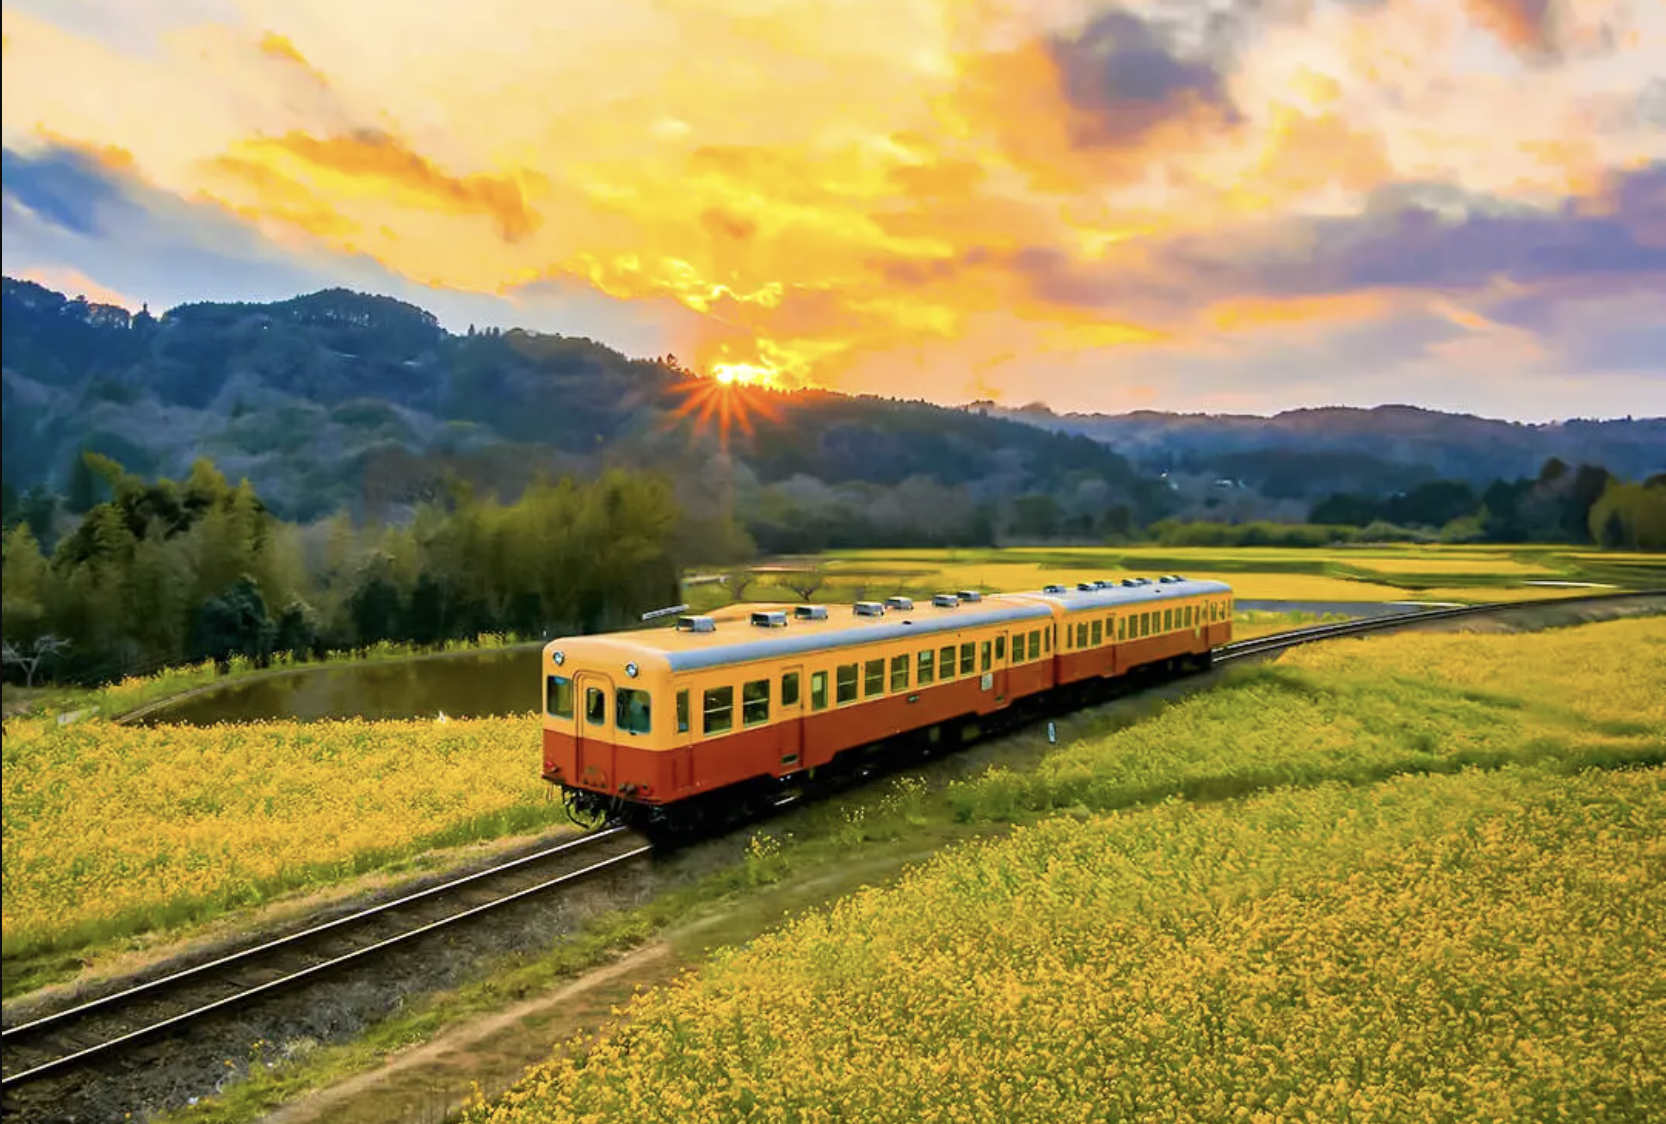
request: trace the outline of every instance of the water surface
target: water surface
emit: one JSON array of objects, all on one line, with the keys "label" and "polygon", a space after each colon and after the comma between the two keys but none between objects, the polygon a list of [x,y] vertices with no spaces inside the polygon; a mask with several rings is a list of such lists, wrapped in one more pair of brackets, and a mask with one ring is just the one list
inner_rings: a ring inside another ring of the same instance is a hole
[{"label": "water surface", "polygon": [[527,647],[376,663],[343,664],[230,682],[152,711],[139,720],[144,724],[179,723],[194,725],[274,719],[312,720],[357,717],[369,719],[432,718],[441,713],[454,718],[516,714],[538,710],[541,700],[540,669],[541,647]]}]

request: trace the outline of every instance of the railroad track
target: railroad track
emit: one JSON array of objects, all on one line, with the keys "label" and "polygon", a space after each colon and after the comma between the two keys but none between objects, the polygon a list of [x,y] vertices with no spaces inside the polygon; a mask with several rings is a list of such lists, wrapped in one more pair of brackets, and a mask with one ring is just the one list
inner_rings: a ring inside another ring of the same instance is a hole
[{"label": "railroad track", "polygon": [[[608,827],[484,870],[1,1030],[0,1085],[7,1095],[7,1110],[21,1087],[100,1065],[114,1065],[138,1048],[230,1011],[250,1006],[281,992],[292,991],[353,963],[363,964],[397,946],[516,902],[581,880],[648,854],[652,845],[625,827]],[[1432,609],[1310,627],[1229,644],[1215,650],[1215,665],[1273,654],[1304,643],[1395,629],[1440,620],[1584,604],[1610,604],[1629,599],[1666,598],[1666,589],[1613,594],[1586,595],[1542,601]],[[788,796],[776,802],[777,812],[799,802]]]},{"label": "railroad track", "polygon": [[1496,615],[1574,605],[1610,604],[1635,599],[1666,598],[1666,590],[1643,590],[1618,593],[1582,595],[1527,601],[1413,610],[1408,612],[1314,626],[1231,643],[1215,650],[1212,663],[1218,665],[1283,651],[1301,644],[1328,639],[1361,635],[1435,621],[1482,615]]},{"label": "railroad track", "polygon": [[626,827],[609,827],[447,882],[80,1004],[0,1030],[0,1082],[9,1103],[21,1087],[78,1070],[117,1062],[136,1048],[228,1012],[313,982],[344,967],[386,954],[390,949],[516,902],[578,882],[648,854],[651,845]]}]

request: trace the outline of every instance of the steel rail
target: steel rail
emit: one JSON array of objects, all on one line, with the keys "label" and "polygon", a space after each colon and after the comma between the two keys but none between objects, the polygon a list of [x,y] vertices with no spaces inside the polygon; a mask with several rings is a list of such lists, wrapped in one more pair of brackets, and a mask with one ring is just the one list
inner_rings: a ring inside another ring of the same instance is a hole
[{"label": "steel rail", "polygon": [[[653,847],[646,843],[625,852],[397,934],[133,1030],[0,1079],[0,1088],[11,1089],[209,1015],[244,1004],[258,996],[270,994],[332,969],[507,904],[581,878],[648,853]],[[613,827],[396,899],[104,997],[6,1030],[7,1045],[51,1028],[229,966],[250,963],[262,955],[293,946],[322,933],[365,922],[392,909],[435,898],[441,894],[577,848],[593,845],[629,831],[626,827]]]}]

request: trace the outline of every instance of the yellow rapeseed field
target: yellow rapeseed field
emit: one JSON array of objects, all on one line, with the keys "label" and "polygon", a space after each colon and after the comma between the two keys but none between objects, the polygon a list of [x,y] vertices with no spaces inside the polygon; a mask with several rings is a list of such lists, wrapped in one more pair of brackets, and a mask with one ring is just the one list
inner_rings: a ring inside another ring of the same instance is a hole
[{"label": "yellow rapeseed field", "polygon": [[472,1110],[474,1124],[528,1124],[612,1120],[948,1122],[1197,1121],[1634,1121],[1666,1095],[1657,1058],[1666,1047],[1666,990],[1654,943],[1666,924],[1666,772],[1654,770],[1564,778],[1530,773],[1401,778],[1361,792],[1342,786],[1273,794],[1236,806],[1178,806],[1022,829],[1003,843],[953,850],[886,891],[864,891],[632,1003],[627,1024],[538,1068],[500,1102]]},{"label": "yellow rapeseed field", "polygon": [[434,845],[495,836],[560,818],[538,775],[539,731],[536,715],[449,721],[270,723],[244,725],[127,727],[96,720],[60,725],[49,719],[13,719],[4,724],[3,817],[3,935],[8,957],[190,920],[291,887],[348,876]]},{"label": "yellow rapeseed field", "polygon": [[1666,975],[1654,946],[1666,920],[1666,621],[1657,617],[1521,636],[1451,634],[1381,637],[1305,649],[1174,705],[1152,720],[1062,747],[1032,775],[999,770],[950,789],[961,819],[1021,819],[1059,807],[1073,811],[994,842],[947,851],[888,890],[864,890],[632,1002],[621,1024],[573,1041],[501,1100],[471,1109],[470,1124],[544,1124],[597,1120],[966,1121],[1634,1121],[1666,1101],[1666,1073],[1648,1059],[1666,1054]]}]

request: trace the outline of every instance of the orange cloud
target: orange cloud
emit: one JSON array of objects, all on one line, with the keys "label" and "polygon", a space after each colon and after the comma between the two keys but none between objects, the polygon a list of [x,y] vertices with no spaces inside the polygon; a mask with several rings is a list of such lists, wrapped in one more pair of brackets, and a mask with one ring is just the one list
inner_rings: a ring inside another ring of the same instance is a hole
[{"label": "orange cloud", "polygon": [[[1029,357],[1057,370],[1078,353],[1226,346],[1211,336],[1391,314],[1391,298],[1323,290],[1416,288],[1418,264],[1397,261],[1395,239],[1419,231],[1377,192],[1399,180],[1444,186],[1459,203],[1488,196],[1549,208],[1568,190],[1599,196],[1616,165],[1658,158],[1658,140],[1596,122],[1578,73],[1547,58],[1531,80],[1468,63],[1478,20],[1516,47],[1546,44],[1547,5],[1526,0],[1412,0],[1312,5],[1226,33],[1196,5],[1022,3],[1018,0],[758,0],[720,18],[696,0],[619,0],[557,23],[523,0],[484,0],[468,11],[382,0],[252,0],[247,27],[185,29],[157,61],[7,10],[4,114],[13,134],[39,122],[93,146],[119,142],[148,182],[189,199],[206,195],[278,238],[370,257],[426,284],[511,296],[589,289],[666,314],[676,353],[701,365],[769,371],[776,380],[889,390],[908,377],[956,387],[1013,378]],[[1604,0],[1617,26],[1646,19],[1647,0]],[[1447,272],[1462,272],[1438,230],[1421,253]],[[1633,71],[1647,58],[1621,30],[1615,41]],[[1658,230],[1632,203],[1626,222]]]},{"label": "orange cloud", "polygon": [[1475,20],[1513,48],[1526,51],[1544,51],[1550,47],[1550,0],[1466,0],[1467,9]]},{"label": "orange cloud", "polygon": [[541,217],[526,204],[520,184],[510,176],[475,175],[459,177],[445,173],[398,138],[377,130],[364,130],[353,134],[319,138],[296,130],[280,137],[246,142],[246,149],[270,151],[294,157],[306,170],[332,174],[352,191],[356,185],[372,193],[384,193],[457,213],[481,213],[494,218],[504,241],[518,242],[537,228]]},{"label": "orange cloud", "polygon": [[287,37],[268,30],[261,39],[258,47],[262,54],[277,61],[297,67],[320,86],[327,88],[329,84],[328,79],[304,57]]}]

